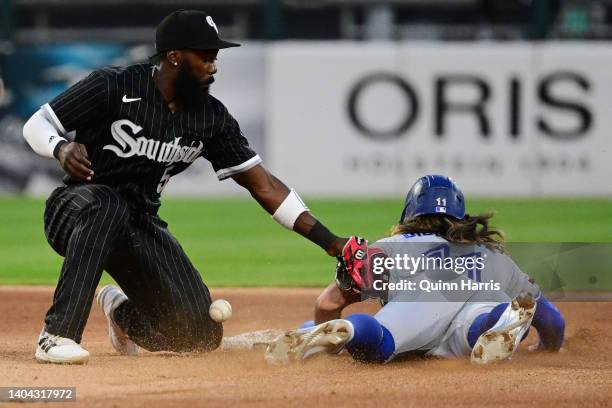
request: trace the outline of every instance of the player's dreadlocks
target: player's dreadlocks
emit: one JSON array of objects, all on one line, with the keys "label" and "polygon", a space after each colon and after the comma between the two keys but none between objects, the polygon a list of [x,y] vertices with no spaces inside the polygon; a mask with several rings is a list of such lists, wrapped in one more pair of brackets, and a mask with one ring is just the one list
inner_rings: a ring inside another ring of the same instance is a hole
[{"label": "player's dreadlocks", "polygon": [[493,250],[504,252],[504,235],[502,231],[488,226],[489,220],[493,217],[493,213],[490,212],[474,216],[466,214],[464,218],[460,220],[442,215],[424,215],[415,217],[393,227],[391,231],[391,235],[407,233],[433,233],[452,243],[482,244]]}]

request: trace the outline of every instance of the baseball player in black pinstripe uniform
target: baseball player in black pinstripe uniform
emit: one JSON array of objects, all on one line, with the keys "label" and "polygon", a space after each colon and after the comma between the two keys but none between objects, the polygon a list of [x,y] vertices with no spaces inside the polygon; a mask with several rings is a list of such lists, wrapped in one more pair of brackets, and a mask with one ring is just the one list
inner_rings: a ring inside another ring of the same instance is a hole
[{"label": "baseball player in black pinstripe uniform", "polygon": [[[79,345],[102,272],[106,270],[122,288],[107,286],[98,293],[97,300],[109,321],[109,337],[116,350],[124,354],[136,354],[139,346],[152,351],[212,350],[219,345],[222,337],[222,326],[210,318],[208,311],[211,301],[209,290],[177,241],[166,228],[167,224],[157,216],[160,194],[171,177],[183,171],[197,158],[203,157],[210,161],[219,179],[231,178],[246,189],[280,224],[305,236],[334,256],[342,253],[347,239],[335,236],[313,217],[295,191],[288,188],[261,165],[261,159],[249,146],[236,121],[221,102],[207,92],[217,69],[215,63],[218,50],[239,45],[219,39],[217,27],[211,17],[201,11],[179,10],[166,17],[158,27],[156,35],[156,54],[151,63],[97,70],[41,108],[24,126],[24,137],[39,155],[57,158],[67,175],[63,186],[56,189],[47,200],[44,218],[45,233],[49,243],[64,259],[59,281],[39,339],[36,355],[37,361],[59,363],[86,363],[90,354]],[[77,133],[74,141],[68,141],[64,136],[73,130]]]}]

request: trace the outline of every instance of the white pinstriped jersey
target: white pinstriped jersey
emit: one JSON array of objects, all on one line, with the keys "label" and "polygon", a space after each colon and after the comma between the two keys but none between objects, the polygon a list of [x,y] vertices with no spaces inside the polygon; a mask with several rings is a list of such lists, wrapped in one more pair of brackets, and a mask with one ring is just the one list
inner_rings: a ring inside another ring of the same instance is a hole
[{"label": "white pinstriped jersey", "polygon": [[[76,129],[75,141],[85,145],[95,174],[91,182],[115,187],[130,200],[149,208],[158,208],[160,194],[170,177],[184,171],[196,158],[203,157],[210,161],[220,180],[250,168],[260,163],[261,159],[249,146],[237,122],[219,100],[209,95],[205,104],[197,109],[171,112],[154,82],[152,64],[138,64],[126,67],[114,67],[97,70],[42,107],[62,135]],[[66,184],[73,184],[73,180],[65,179]]]}]

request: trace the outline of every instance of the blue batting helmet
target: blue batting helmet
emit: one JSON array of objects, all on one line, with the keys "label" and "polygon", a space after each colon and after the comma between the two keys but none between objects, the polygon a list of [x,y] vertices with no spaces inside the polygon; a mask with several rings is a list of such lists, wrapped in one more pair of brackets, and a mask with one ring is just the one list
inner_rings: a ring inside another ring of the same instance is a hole
[{"label": "blue batting helmet", "polygon": [[450,177],[439,175],[427,175],[419,179],[412,187],[406,196],[404,208],[400,219],[400,223],[418,216],[430,214],[441,214],[462,220],[465,216],[465,204],[463,194],[457,185]]}]

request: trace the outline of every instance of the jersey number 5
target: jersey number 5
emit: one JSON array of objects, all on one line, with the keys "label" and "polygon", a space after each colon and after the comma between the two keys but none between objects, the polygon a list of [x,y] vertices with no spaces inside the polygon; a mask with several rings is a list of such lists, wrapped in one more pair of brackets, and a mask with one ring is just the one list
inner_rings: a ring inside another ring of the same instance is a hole
[{"label": "jersey number 5", "polygon": [[166,168],[163,174],[157,187],[157,194],[161,194],[171,177],[171,172],[175,165],[171,165]]}]

